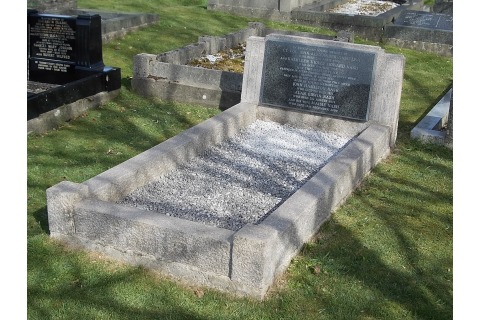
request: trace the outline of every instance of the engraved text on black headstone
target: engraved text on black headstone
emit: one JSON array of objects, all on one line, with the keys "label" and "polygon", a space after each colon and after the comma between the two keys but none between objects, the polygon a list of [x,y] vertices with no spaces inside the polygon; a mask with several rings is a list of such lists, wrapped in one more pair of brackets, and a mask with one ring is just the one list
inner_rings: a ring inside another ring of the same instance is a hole
[{"label": "engraved text on black headstone", "polygon": [[62,60],[71,61],[75,60],[74,52],[75,42],[75,19],[69,19],[54,17],[39,17],[38,19],[34,20],[30,26],[30,53],[32,57],[36,57],[48,59]]}]

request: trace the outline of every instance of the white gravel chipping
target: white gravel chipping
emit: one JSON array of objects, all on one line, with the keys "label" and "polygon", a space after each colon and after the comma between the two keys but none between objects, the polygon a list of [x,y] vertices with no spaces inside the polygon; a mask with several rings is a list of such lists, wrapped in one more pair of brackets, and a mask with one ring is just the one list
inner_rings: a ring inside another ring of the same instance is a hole
[{"label": "white gravel chipping", "polygon": [[309,129],[299,129],[277,123],[257,120],[232,138],[208,150],[201,156],[197,157],[185,165],[171,172],[160,179],[138,189],[121,200],[120,204],[136,207],[140,209],[156,211],[160,213],[235,231],[248,223],[256,224],[263,220],[272,211],[298,189],[332,157],[342,149],[351,138]]},{"label": "white gravel chipping", "polygon": [[348,2],[341,5],[334,7],[326,12],[354,15],[361,15],[376,16],[383,13],[388,11],[400,5],[391,1],[369,0],[349,0]]}]

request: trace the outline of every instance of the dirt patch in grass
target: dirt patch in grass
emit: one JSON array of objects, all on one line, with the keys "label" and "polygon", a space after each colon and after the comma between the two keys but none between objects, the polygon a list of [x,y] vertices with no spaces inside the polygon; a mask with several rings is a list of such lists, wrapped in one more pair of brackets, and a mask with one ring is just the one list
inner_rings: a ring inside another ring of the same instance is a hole
[{"label": "dirt patch in grass", "polygon": [[225,71],[235,72],[239,73],[243,73],[244,69],[246,43],[242,43],[232,48],[221,51],[216,54],[211,55],[207,55],[189,62],[188,65],[192,66]]}]

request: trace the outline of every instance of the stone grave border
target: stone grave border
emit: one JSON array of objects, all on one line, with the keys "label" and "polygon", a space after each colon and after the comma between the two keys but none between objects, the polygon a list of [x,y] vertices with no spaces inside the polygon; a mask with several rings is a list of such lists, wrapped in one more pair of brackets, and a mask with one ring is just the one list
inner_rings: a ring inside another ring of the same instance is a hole
[{"label": "stone grave border", "polygon": [[449,118],[449,112],[452,100],[453,88],[450,88],[441,98],[427,114],[426,116],[422,118],[419,122],[411,131],[411,138],[420,140],[427,143],[446,144],[447,132],[441,129],[447,125]]},{"label": "stone grave border", "polygon": [[239,73],[191,66],[187,65],[190,61],[209,54],[215,54],[221,51],[235,46],[246,41],[251,36],[265,36],[273,33],[295,35],[313,38],[353,42],[353,35],[341,31],[335,36],[328,36],[310,33],[277,30],[267,28],[260,22],[249,22],[248,28],[222,36],[200,36],[197,43],[192,44],[163,53],[158,54],[142,53],[133,57],[133,77],[131,81],[132,89],[138,94],[148,97],[156,97],[164,100],[195,104],[218,108],[224,110],[240,102],[243,75]]},{"label": "stone grave border", "polygon": [[98,10],[88,9],[77,9],[64,12],[68,15],[91,14],[99,14],[102,18],[102,42],[107,43],[115,39],[124,37],[128,33],[148,26],[158,22],[160,18],[157,14],[141,13],[137,13],[115,12]]},{"label": "stone grave border", "polygon": [[[208,0],[207,9],[212,10],[224,11],[235,14],[246,16],[285,21],[289,21],[291,18],[291,11],[300,6],[310,4],[318,0],[259,0],[255,1],[237,0]],[[247,6],[242,6],[242,2],[247,2]],[[345,1],[343,0],[334,0],[337,1]]]},{"label": "stone grave border", "polygon": [[[292,258],[349,195],[376,164],[389,154],[396,140],[404,62],[403,56],[385,53],[381,48],[327,40],[302,38],[301,41],[316,41],[337,47],[362,49],[377,54],[369,120],[365,122],[326,117],[279,108],[259,106],[265,38],[249,37],[241,103],[82,183],[63,181],[47,189],[47,205],[50,236],[73,246],[104,253],[121,261],[154,269],[188,284],[209,287],[237,295],[263,299],[277,276],[286,270]],[[248,224],[237,232],[138,209],[115,204],[119,200],[132,191],[187,162],[209,147],[231,137],[257,119],[268,120],[305,128],[316,128],[326,132],[343,132],[352,136],[353,140],[334,157],[298,190],[257,225]]]},{"label": "stone grave border", "polygon": [[[284,21],[297,24],[326,27],[336,31],[347,31],[371,40],[405,48],[429,52],[445,56],[453,56],[453,33],[443,30],[431,30],[414,27],[398,26],[394,24],[395,19],[403,12],[409,10],[422,10],[424,6],[424,0],[415,0],[411,4],[408,2],[404,4],[377,16],[352,15],[323,12],[337,5],[344,3],[348,0],[333,0],[305,1],[291,0],[279,1],[279,6],[273,6],[273,1],[264,0],[255,3],[256,7],[244,7],[238,6],[238,1],[230,0],[210,0],[207,9],[225,11],[246,16],[258,17]],[[452,1],[445,4],[436,4],[432,10],[440,10],[451,11]]]},{"label": "stone grave border", "polygon": [[[413,49],[419,51],[425,51],[435,53],[444,56],[453,56],[453,30],[446,30],[404,25],[392,23],[385,26],[384,34],[382,42],[388,44],[404,48]],[[433,12],[425,14],[448,16],[446,14],[442,14]]]}]

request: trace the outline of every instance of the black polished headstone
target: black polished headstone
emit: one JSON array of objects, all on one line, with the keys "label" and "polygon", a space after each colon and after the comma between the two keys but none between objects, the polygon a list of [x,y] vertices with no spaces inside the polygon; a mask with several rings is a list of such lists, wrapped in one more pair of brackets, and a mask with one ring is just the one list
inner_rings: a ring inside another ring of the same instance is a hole
[{"label": "black polished headstone", "polygon": [[103,64],[101,29],[101,16],[97,14],[72,16],[39,13],[35,10],[27,10],[27,66],[27,121],[44,113],[59,107],[102,92],[110,92],[121,88],[121,76],[120,69],[106,66]]},{"label": "black polished headstone", "polygon": [[401,12],[401,13],[395,22],[396,25],[408,26],[415,27],[432,29],[441,30],[453,31],[453,16],[445,14],[437,13],[433,13],[421,11],[406,10]]},{"label": "black polished headstone", "polygon": [[310,45],[278,40],[270,39],[265,42],[264,68],[261,95],[260,100],[262,104],[278,107],[283,107],[334,116],[358,120],[367,121],[371,88],[376,57],[375,53],[371,52],[321,45]]},{"label": "black polished headstone", "polygon": [[104,66],[102,58],[101,17],[97,15],[88,15],[70,16],[46,14],[40,14],[34,10],[28,10],[28,26],[27,30],[28,54],[28,79],[32,81],[61,84],[77,80],[93,72],[101,72]]}]

